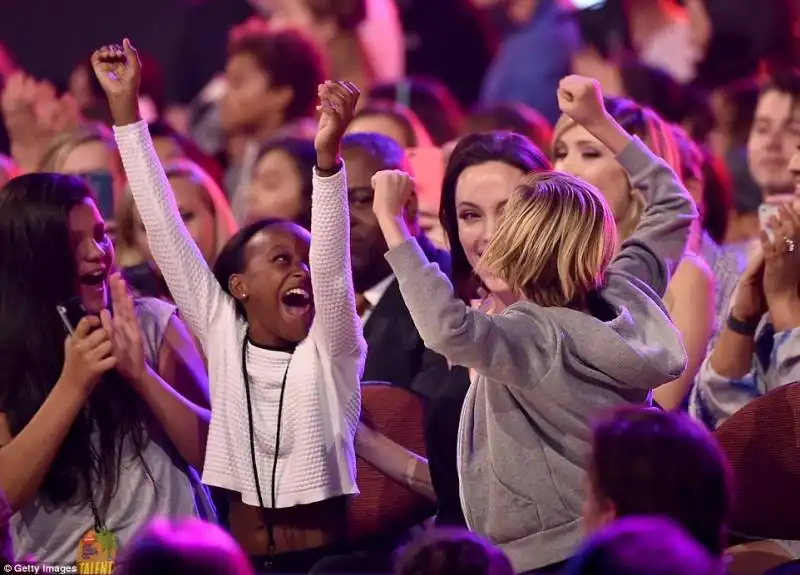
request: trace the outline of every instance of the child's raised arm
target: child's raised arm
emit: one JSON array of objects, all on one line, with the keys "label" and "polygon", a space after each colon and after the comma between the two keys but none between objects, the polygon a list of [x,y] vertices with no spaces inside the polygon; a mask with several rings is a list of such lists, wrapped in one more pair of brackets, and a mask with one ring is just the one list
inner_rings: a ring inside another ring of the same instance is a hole
[{"label": "child's raised arm", "polygon": [[315,308],[315,319],[312,329],[319,332],[318,343],[333,357],[366,353],[361,324],[356,307],[350,259],[350,227],[348,189],[345,169],[339,153],[341,140],[354,112],[360,93],[354,85],[348,82],[327,82],[319,88],[321,115],[315,141],[317,163],[313,177],[310,262],[310,270]]},{"label": "child's raised arm", "polygon": [[627,272],[650,286],[662,298],[671,275],[684,254],[689,237],[691,223],[697,216],[695,205],[679,178],[665,161],[657,156],[639,139],[631,136],[606,112],[598,81],[578,76],[568,76],[561,81],[558,92],[558,99],[561,110],[607,146],[616,156],[617,160],[630,176],[631,185],[640,190],[646,202],[644,213],[634,233],[623,242],[620,253],[608,269]]},{"label": "child's raised arm", "polygon": [[381,171],[373,177],[374,200],[373,208],[389,249],[386,258],[396,275],[403,298],[416,327],[427,347],[443,356],[452,364],[471,368],[494,379],[513,383],[524,381],[534,385],[550,367],[558,338],[552,323],[540,315],[517,313],[510,315],[490,316],[472,309],[454,295],[452,285],[436,265],[429,262],[411,234],[403,217],[403,210],[412,192],[413,184],[408,175],[398,171]]},{"label": "child's raised arm", "polygon": [[141,67],[137,53],[129,41],[125,39],[122,46],[107,46],[95,51],[91,60],[96,75],[107,96],[115,124],[114,131],[132,194],[142,219],[153,256],[161,271],[181,314],[208,355],[207,338],[209,320],[226,297],[188,231],[180,215],[172,190],[159,159],[155,153],[147,125],[139,116],[138,95]]}]

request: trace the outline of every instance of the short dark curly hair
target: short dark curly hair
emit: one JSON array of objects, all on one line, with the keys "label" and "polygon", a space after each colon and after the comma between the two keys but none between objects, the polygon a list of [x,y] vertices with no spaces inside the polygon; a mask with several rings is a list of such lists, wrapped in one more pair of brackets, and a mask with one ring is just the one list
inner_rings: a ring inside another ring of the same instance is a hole
[{"label": "short dark curly hair", "polygon": [[294,96],[285,111],[284,121],[293,121],[314,115],[317,99],[317,87],[326,79],[326,66],[323,56],[313,41],[296,30],[272,31],[265,29],[246,29],[239,33],[232,35],[228,49],[228,58],[241,54],[252,55],[261,70],[269,76],[271,85],[277,87],[290,87]]}]

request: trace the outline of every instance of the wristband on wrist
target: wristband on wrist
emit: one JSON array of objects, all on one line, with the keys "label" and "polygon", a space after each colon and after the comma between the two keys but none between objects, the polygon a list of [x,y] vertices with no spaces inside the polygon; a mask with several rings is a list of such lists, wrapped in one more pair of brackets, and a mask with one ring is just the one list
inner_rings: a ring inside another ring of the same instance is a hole
[{"label": "wristband on wrist", "polygon": [[760,323],[760,318],[756,319],[757,320],[744,321],[737,319],[733,314],[729,314],[727,321],[727,328],[736,333],[745,336],[752,336],[755,334]]},{"label": "wristband on wrist", "polygon": [[331,169],[323,169],[315,165],[315,170],[318,176],[323,177],[328,177],[332,176],[336,174],[341,170],[343,166],[343,162],[341,158],[339,158]]}]

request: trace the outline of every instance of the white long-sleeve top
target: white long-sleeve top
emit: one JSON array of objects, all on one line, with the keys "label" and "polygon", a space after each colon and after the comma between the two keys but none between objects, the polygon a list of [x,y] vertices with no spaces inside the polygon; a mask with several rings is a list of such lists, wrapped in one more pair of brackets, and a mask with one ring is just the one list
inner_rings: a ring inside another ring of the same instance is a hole
[{"label": "white long-sleeve top", "polygon": [[[261,348],[247,342],[247,367],[250,380],[258,477],[265,507],[272,504],[271,491],[279,397],[283,376],[287,376],[276,478],[276,508],[307,504],[342,495],[357,494],[354,437],[360,413],[360,379],[366,350],[355,302],[349,256],[349,209],[344,168],[335,175],[323,178],[314,173],[310,267],[316,314],[307,338],[297,346],[293,354]],[[247,334],[247,322],[236,314],[234,300],[223,291],[182,222],[173,194],[144,122],[113,128],[132,192],[144,225],[152,252],[181,314],[198,339],[208,359],[212,414],[203,473],[203,483],[241,493],[243,503],[259,506],[252,466],[245,385],[242,370],[242,348]]]}]

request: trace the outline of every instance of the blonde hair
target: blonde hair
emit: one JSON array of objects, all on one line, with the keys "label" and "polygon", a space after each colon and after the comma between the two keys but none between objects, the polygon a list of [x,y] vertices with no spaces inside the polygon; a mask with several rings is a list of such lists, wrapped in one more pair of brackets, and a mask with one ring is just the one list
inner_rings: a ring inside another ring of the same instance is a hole
[{"label": "blonde hair", "polygon": [[[215,256],[220,252],[230,237],[235,234],[238,228],[229,204],[224,194],[216,182],[199,165],[184,159],[167,162],[164,166],[164,170],[168,179],[179,178],[185,178],[197,182],[205,192],[204,200],[215,217]],[[145,257],[135,244],[135,204],[129,187],[126,187],[122,200],[119,204],[116,212],[117,232],[116,248],[119,265],[123,267],[132,266],[143,262]]]},{"label": "blonde hair", "polygon": [[614,217],[604,197],[596,188],[577,177],[558,172],[547,171],[528,175],[512,195],[506,207],[502,221],[478,264],[479,273],[486,273],[503,281],[514,292],[541,306],[584,308],[588,294],[602,286],[605,270],[615,254],[617,233]]},{"label": "blonde hair", "polygon": [[[677,174],[681,173],[680,154],[672,127],[651,109],[640,106],[629,99],[618,97],[606,97],[604,101],[606,110],[626,132],[641,139],[650,150],[665,161]],[[638,225],[645,208],[645,200],[640,191],[632,187],[630,188],[631,200],[627,213],[621,216],[618,221],[618,231],[622,241],[630,236]],[[554,126],[553,144],[559,141],[565,132],[577,124],[563,113]]]},{"label": "blonde hair", "polygon": [[51,141],[40,162],[38,172],[60,172],[63,165],[63,159],[72,151],[79,146],[88,143],[99,142],[107,146],[114,154],[115,165],[113,172],[123,173],[121,161],[113,135],[110,130],[101,124],[95,123],[86,123],[68,132],[63,133],[57,136]]}]

